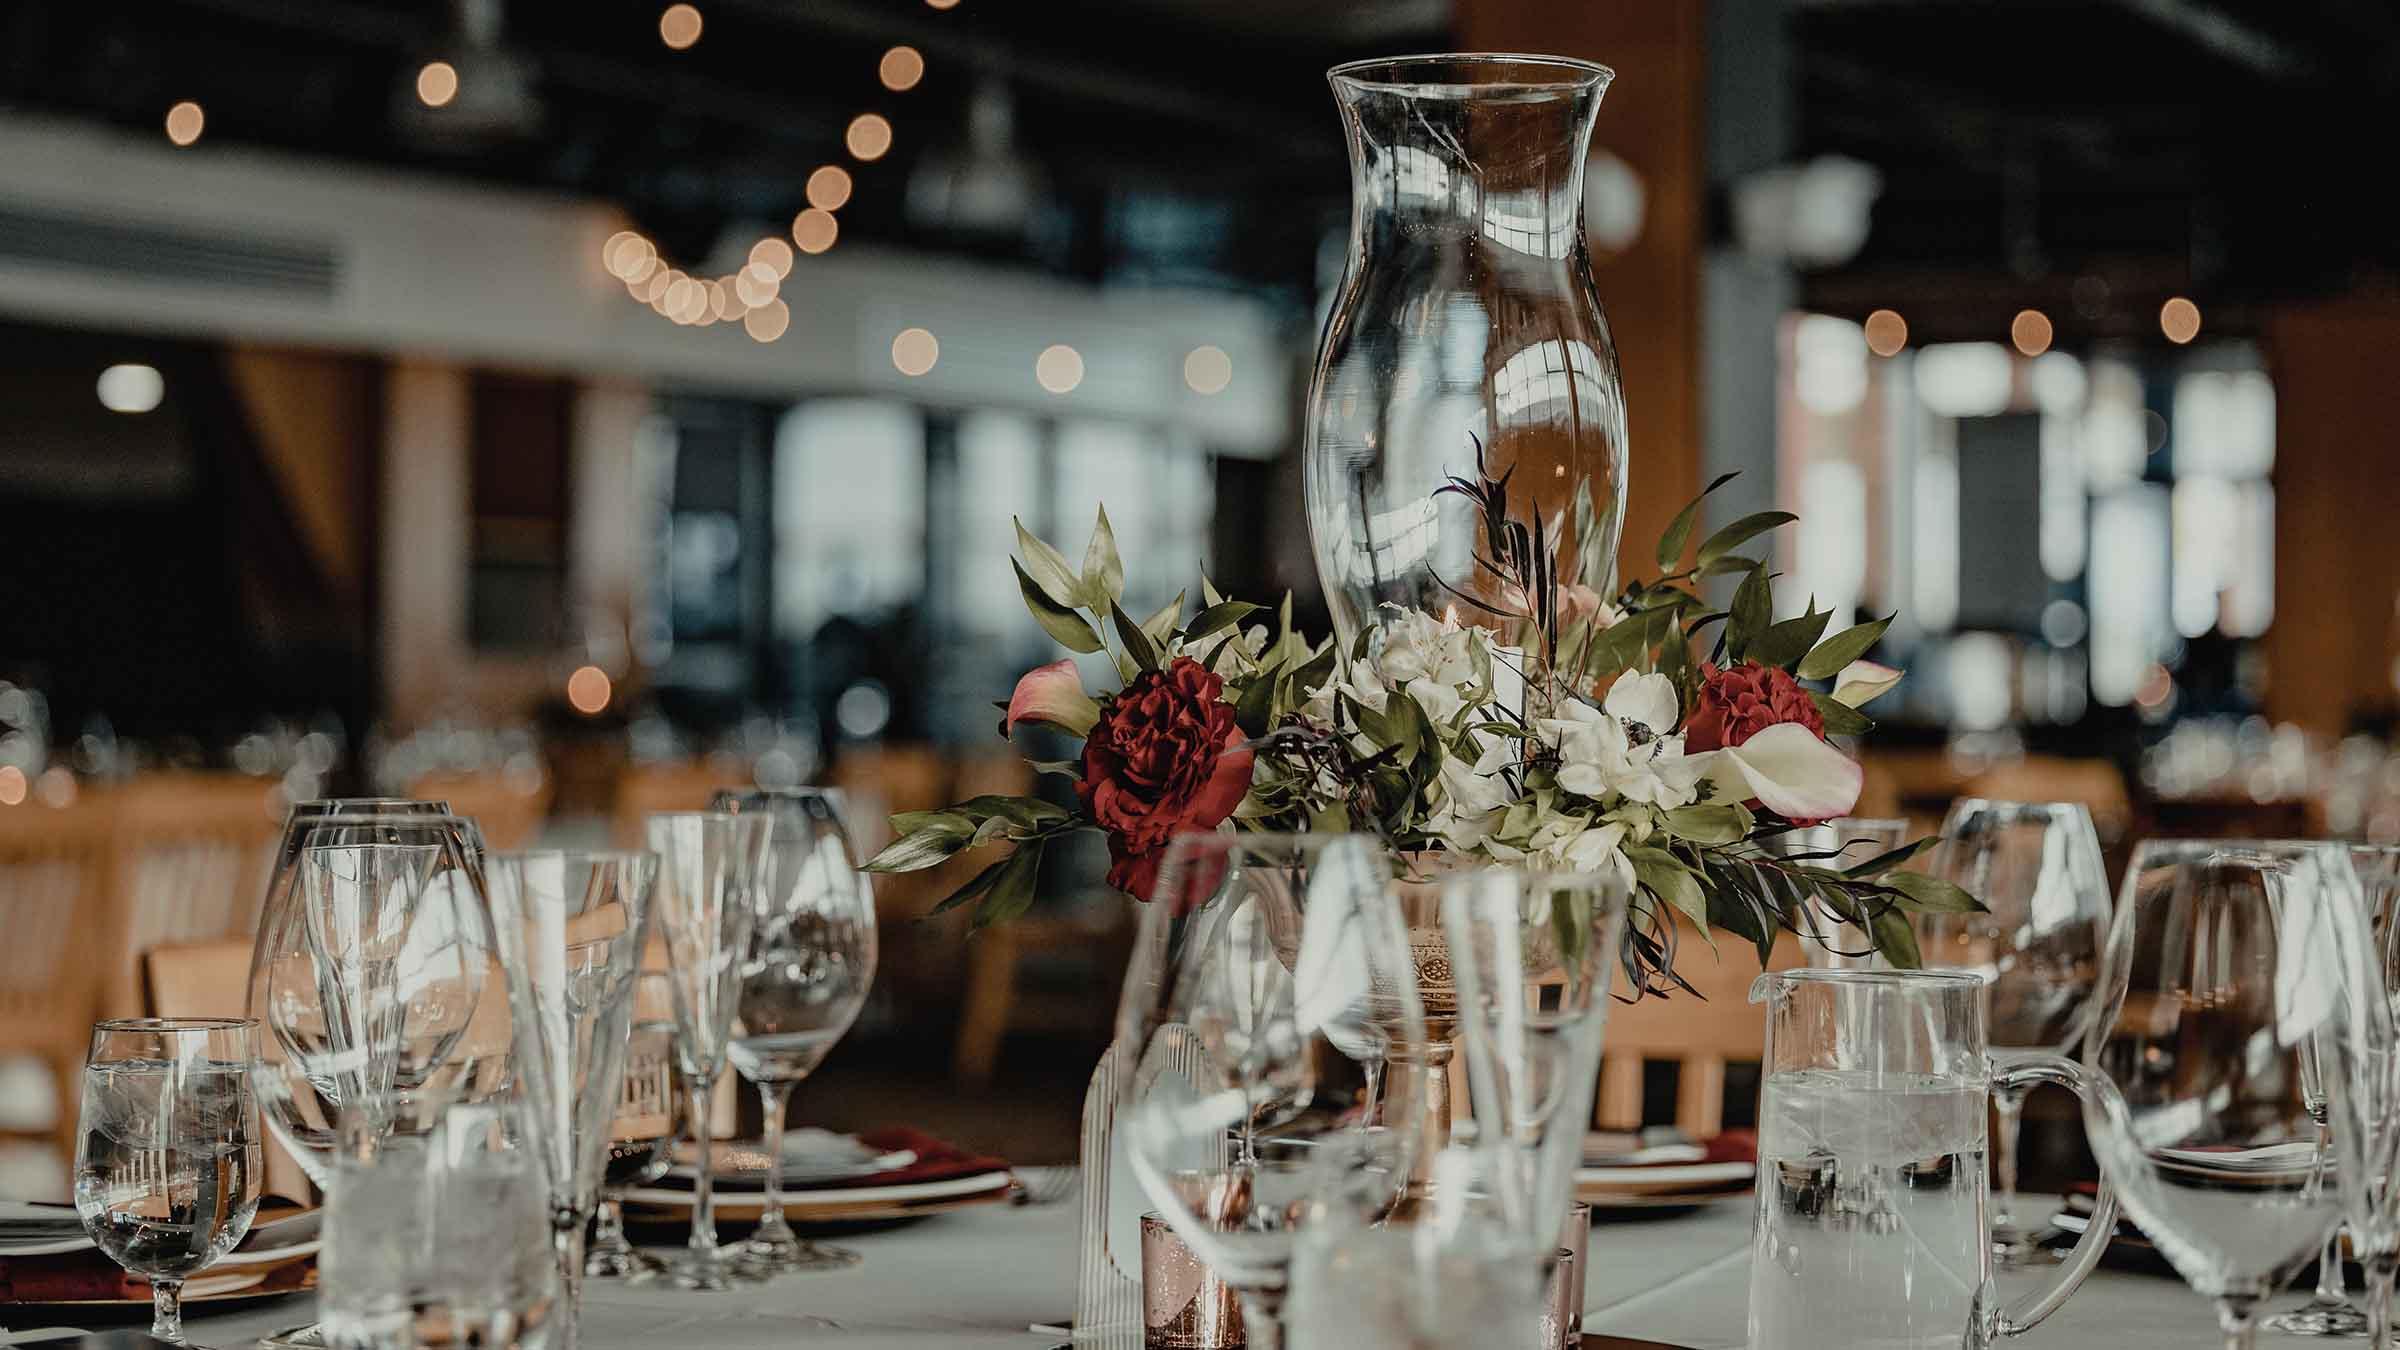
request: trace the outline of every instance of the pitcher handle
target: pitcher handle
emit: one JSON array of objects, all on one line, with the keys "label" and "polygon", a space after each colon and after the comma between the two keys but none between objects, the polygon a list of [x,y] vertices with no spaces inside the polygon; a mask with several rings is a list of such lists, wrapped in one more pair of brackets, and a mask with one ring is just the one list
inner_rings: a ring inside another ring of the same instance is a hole
[{"label": "pitcher handle", "polygon": [[[2000,1336],[2015,1337],[2037,1326],[2067,1301],[2097,1264],[2116,1230],[2118,1210],[2114,1189],[2104,1169],[2089,1224],[2060,1267],[2057,1278],[2000,1313],[1995,1329]],[[2057,1055],[2042,1054],[2019,1059],[1993,1075],[1993,1089],[2021,1091],[2045,1083],[2074,1091],[2090,1111],[2108,1085],[2074,1062]]]}]

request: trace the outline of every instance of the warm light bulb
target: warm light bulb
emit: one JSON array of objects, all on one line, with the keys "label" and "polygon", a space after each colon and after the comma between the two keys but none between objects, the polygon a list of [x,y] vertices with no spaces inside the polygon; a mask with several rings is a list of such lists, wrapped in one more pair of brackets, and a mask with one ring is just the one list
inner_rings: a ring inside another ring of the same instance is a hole
[{"label": "warm light bulb", "polygon": [[680,51],[688,49],[700,39],[703,25],[702,16],[696,7],[687,3],[672,4],[662,12],[659,22],[659,31],[662,41],[671,49]]},{"label": "warm light bulb", "polygon": [[2166,301],[2160,309],[2160,323],[2163,333],[2169,341],[2179,345],[2188,344],[2198,335],[2201,325],[2201,316],[2197,305],[2188,298],[2177,296]]},{"label": "warm light bulb", "polygon": [[1042,351],[1035,362],[1036,380],[1045,390],[1054,394],[1066,394],[1078,387],[1084,376],[1084,363],[1079,353],[1073,348],[1064,344],[1053,344]]},{"label": "warm light bulb", "polygon": [[1184,361],[1184,379],[1188,387],[1198,394],[1213,395],[1222,392],[1229,384],[1232,377],[1232,364],[1228,355],[1220,348],[1213,345],[1204,345],[1192,350]]},{"label": "warm light bulb", "polygon": [[455,97],[459,88],[459,79],[456,69],[449,63],[437,60],[425,64],[417,74],[416,89],[420,101],[428,107],[439,108],[449,104]]},{"label": "warm light bulb", "polygon": [[805,194],[810,206],[829,212],[838,210],[850,200],[853,190],[853,183],[850,173],[837,165],[825,165],[812,172],[806,181]]},{"label": "warm light bulb", "polygon": [[199,139],[204,129],[205,117],[203,110],[197,102],[186,100],[174,104],[166,114],[165,125],[166,134],[172,143],[180,147],[189,146]]},{"label": "warm light bulb", "polygon": [[2019,352],[2028,357],[2038,356],[2048,350],[2052,343],[2054,334],[2052,323],[2040,310],[2026,309],[2018,313],[2012,321],[2010,330],[2012,342]]},{"label": "warm light bulb", "polygon": [[878,69],[878,76],[884,87],[895,92],[902,92],[913,88],[921,81],[925,68],[923,57],[914,48],[904,45],[891,48],[882,56]]},{"label": "warm light bulb", "polygon": [[875,113],[864,113],[851,120],[845,134],[845,142],[850,154],[862,161],[875,161],[890,150],[893,139],[893,130],[888,120]]},{"label": "warm light bulb", "polygon": [[911,377],[924,375],[934,368],[939,356],[939,345],[934,335],[924,328],[913,327],[904,330],[894,338],[891,351],[894,366],[903,374]]},{"label": "warm light bulb", "polygon": [[1903,317],[1891,309],[1877,309],[1864,320],[1863,333],[1869,350],[1878,356],[1889,357],[1898,353],[1907,343],[1908,329]]}]

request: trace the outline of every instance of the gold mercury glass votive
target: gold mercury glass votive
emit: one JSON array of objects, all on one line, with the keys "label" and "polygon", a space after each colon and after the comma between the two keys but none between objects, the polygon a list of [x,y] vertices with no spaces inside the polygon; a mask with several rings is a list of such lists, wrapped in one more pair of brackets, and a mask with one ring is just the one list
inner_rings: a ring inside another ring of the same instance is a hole
[{"label": "gold mercury glass votive", "polygon": [[1141,1219],[1142,1282],[1145,1350],[1236,1350],[1247,1345],[1238,1296],[1188,1247],[1158,1213],[1148,1213]]}]

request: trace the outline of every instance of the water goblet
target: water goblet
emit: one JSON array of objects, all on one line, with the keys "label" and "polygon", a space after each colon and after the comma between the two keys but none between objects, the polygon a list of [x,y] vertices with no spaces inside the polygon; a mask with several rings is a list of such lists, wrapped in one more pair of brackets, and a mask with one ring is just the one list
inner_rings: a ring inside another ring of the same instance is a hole
[{"label": "water goblet", "polygon": [[664,1265],[626,1240],[622,1207],[627,1191],[656,1181],[672,1167],[673,1144],[682,1134],[672,1015],[671,977],[664,971],[639,971],[634,978],[632,1023],[628,1038],[623,1090],[609,1133],[594,1231],[585,1267],[585,1276],[643,1281],[663,1272]]},{"label": "water goblet", "polygon": [[96,1023],[83,1073],[74,1173],[74,1197],[80,1219],[96,1245],[118,1265],[150,1282],[153,1301],[152,1337],[183,1345],[180,1299],[185,1281],[224,1255],[247,1233],[259,1202],[263,1165],[250,1081],[254,1023],[247,1019],[136,1018]]},{"label": "water goblet", "polygon": [[734,1068],[760,1092],[767,1163],[762,1217],[753,1235],[736,1249],[738,1272],[755,1277],[852,1265],[860,1259],[854,1251],[812,1243],[792,1231],[782,1212],[783,1144],[788,1103],[793,1087],[813,1071],[858,1016],[873,979],[878,955],[873,891],[854,863],[844,826],[828,797],[812,789],[719,793],[712,808],[770,821],[765,867],[755,890],[755,918],[741,966],[736,1019],[729,1051]]},{"label": "water goblet", "polygon": [[708,1093],[725,1066],[756,909],[755,890],[764,867],[771,822],[768,816],[722,812],[654,813],[646,822],[649,846],[660,862],[655,905],[656,923],[668,956],[678,1069],[684,1086],[696,1162],[691,1228],[685,1256],[671,1267],[671,1277],[680,1287],[718,1292],[732,1287],[732,1264],[716,1236],[713,1205],[713,1162]]}]

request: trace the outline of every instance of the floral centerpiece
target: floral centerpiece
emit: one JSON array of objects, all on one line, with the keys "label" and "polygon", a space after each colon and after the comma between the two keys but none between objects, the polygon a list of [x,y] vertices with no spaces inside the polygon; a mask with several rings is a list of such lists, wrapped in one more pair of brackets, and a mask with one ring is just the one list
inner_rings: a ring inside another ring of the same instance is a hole
[{"label": "floral centerpiece", "polygon": [[[1120,682],[1114,693],[1088,691],[1072,658],[1027,671],[1004,706],[1001,735],[1034,722],[1082,739],[1081,757],[1035,766],[1073,781],[1073,810],[1034,796],[990,796],[892,818],[895,840],[866,865],[872,871],[905,873],[990,844],[1014,845],[948,896],[942,909],[974,904],[977,927],[1014,918],[1030,907],[1044,846],[1066,834],[1097,829],[1109,843],[1111,887],[1147,901],[1169,841],[1184,830],[1352,830],[1378,833],[1403,857],[1445,853],[1502,864],[1618,874],[1634,894],[1624,957],[1638,991],[1674,987],[1675,914],[1755,944],[1763,962],[1778,933],[1853,925],[1896,966],[1918,964],[1908,913],[1977,908],[1958,888],[1905,867],[1932,839],[1866,859],[1774,846],[1778,834],[1848,813],[1861,790],[1861,767],[1830,740],[1872,729],[1860,708],[1901,678],[1866,658],[1891,620],[1870,621],[1829,635],[1826,610],[1775,621],[1769,567],[1739,550],[1794,517],[1774,510],[1732,521],[1685,556],[1707,490],[1674,519],[1656,550],[1661,576],[1609,596],[1555,583],[1545,542],[1556,526],[1510,519],[1507,476],[1485,477],[1479,446],[1477,473],[1443,489],[1472,499],[1484,523],[1475,563],[1502,584],[1433,612],[1388,612],[1344,649],[1296,632],[1287,595],[1272,626],[1260,605],[1223,597],[1204,576],[1196,613],[1182,596],[1143,620],[1123,610],[1124,571],[1104,508],[1079,566],[1019,525],[1015,572],[1025,604],[1048,635],[1073,654],[1106,653]],[[1702,597],[1707,579],[1740,577],[1721,610]],[[1495,635],[1541,645],[1539,663]]]}]

